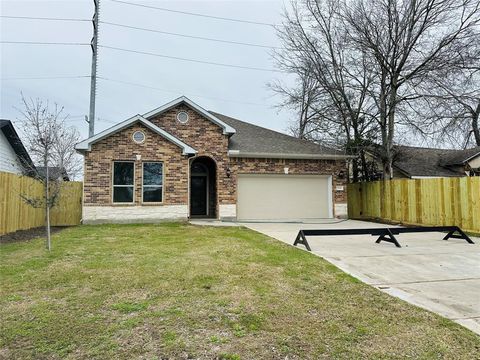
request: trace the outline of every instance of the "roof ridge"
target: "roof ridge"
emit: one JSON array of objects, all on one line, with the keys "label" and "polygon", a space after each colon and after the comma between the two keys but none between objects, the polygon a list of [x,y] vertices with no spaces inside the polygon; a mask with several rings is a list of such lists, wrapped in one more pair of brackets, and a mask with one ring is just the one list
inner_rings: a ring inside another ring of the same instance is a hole
[{"label": "roof ridge", "polygon": [[456,149],[440,148],[428,147],[416,146],[404,145],[400,144],[396,144],[395,147],[400,147],[416,149],[434,150],[441,151],[467,151],[472,150],[478,148],[480,148],[480,146],[475,146],[470,148],[464,149]]},{"label": "roof ridge", "polygon": [[393,146],[398,147],[399,147],[415,149],[431,150],[444,151],[461,151],[463,150],[455,149],[449,149],[439,148],[429,147],[419,146],[401,145],[398,144]]}]

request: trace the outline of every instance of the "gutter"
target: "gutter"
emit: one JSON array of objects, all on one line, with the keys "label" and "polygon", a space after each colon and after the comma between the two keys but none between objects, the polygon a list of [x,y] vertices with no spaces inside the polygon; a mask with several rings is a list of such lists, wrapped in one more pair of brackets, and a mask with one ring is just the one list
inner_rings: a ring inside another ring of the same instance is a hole
[{"label": "gutter", "polygon": [[228,150],[228,156],[235,158],[266,158],[289,159],[329,159],[333,160],[352,159],[357,157],[353,155],[335,154],[302,154],[280,153],[244,152],[241,152],[240,150]]},{"label": "gutter", "polygon": [[467,163],[471,160],[472,160],[478,156],[480,155],[480,152],[478,152],[466,159],[461,163],[457,164],[449,164],[446,166],[451,165],[455,165],[453,166],[458,165],[456,166],[461,165],[465,165],[465,163]]}]

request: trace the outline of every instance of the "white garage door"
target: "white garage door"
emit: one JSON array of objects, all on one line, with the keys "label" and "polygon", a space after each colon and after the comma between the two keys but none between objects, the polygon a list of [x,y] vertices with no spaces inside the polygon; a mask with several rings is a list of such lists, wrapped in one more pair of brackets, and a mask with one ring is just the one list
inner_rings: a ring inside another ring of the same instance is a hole
[{"label": "white garage door", "polygon": [[331,176],[301,175],[256,175],[239,175],[237,189],[237,219],[242,220],[294,220],[328,218],[333,216],[332,207],[332,183]]}]

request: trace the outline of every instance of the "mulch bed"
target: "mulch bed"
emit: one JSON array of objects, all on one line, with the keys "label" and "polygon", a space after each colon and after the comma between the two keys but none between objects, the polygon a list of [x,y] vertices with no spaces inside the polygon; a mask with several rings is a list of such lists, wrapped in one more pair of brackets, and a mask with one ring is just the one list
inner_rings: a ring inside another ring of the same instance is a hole
[{"label": "mulch bed", "polygon": [[[33,228],[26,230],[21,230],[11,233],[0,236],[0,243],[1,245],[10,243],[28,241],[38,238],[46,238],[46,231],[45,227],[36,227],[38,228]],[[51,227],[51,233],[52,235],[67,228],[68,227]]]}]

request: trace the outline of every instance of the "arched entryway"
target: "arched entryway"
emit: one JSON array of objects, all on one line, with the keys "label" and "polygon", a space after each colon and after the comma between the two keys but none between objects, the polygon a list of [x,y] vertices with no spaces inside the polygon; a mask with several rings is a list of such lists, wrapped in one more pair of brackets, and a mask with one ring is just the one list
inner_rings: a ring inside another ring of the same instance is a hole
[{"label": "arched entryway", "polygon": [[190,217],[201,217],[216,218],[217,204],[217,197],[216,164],[213,159],[203,156],[192,159],[190,167]]}]

